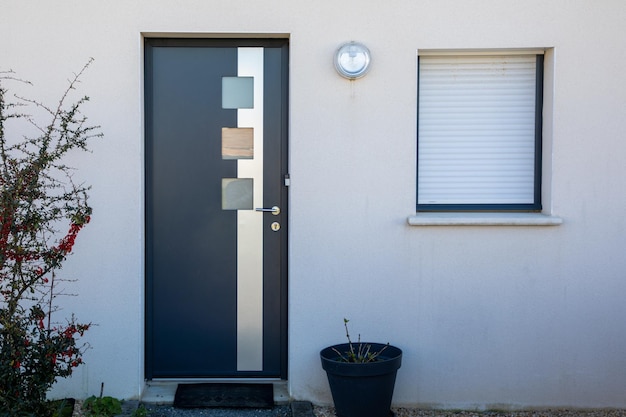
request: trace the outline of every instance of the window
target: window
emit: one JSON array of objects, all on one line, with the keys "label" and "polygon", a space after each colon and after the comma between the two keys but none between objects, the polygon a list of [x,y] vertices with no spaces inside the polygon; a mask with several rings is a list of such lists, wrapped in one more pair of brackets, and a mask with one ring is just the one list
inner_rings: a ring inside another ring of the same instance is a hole
[{"label": "window", "polygon": [[417,211],[469,211],[493,210],[541,211],[541,173],[543,78],[543,54],[531,54],[421,54],[418,59],[418,136]]}]

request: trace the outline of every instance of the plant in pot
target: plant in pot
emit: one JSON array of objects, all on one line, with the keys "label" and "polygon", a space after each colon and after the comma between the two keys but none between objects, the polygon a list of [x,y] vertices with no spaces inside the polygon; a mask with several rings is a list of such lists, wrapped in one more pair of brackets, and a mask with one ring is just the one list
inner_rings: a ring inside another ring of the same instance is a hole
[{"label": "plant in pot", "polygon": [[387,417],[392,414],[390,409],[397,372],[401,365],[402,350],[389,344],[361,342],[360,335],[357,342],[353,343],[349,335],[348,324],[349,320],[344,318],[344,325],[348,342],[327,347],[320,352],[322,367],[326,371],[337,417]]}]

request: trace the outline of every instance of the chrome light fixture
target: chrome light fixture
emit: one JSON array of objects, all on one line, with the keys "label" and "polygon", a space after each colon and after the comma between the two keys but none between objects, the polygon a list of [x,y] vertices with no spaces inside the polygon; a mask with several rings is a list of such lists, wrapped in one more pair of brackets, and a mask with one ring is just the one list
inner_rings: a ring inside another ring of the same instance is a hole
[{"label": "chrome light fixture", "polygon": [[371,58],[369,49],[361,43],[355,42],[350,42],[341,45],[337,50],[335,54],[334,64],[337,71],[340,75],[348,79],[353,80],[364,76],[368,71],[370,67]]}]

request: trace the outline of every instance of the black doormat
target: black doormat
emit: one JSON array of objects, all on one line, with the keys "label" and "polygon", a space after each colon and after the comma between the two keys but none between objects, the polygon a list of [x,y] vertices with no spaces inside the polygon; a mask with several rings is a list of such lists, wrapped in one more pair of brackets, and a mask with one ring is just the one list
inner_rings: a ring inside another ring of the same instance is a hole
[{"label": "black doormat", "polygon": [[183,408],[208,408],[213,407],[236,408],[270,408],[274,406],[273,384],[217,383],[202,383],[198,384],[179,384],[176,391],[174,402],[174,407]]}]

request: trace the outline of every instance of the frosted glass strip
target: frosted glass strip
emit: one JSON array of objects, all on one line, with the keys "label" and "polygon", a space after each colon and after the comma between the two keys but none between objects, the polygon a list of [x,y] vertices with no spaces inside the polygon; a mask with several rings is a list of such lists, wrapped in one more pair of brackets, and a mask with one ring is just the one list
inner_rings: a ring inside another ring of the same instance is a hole
[{"label": "frosted glass strip", "polygon": [[[238,211],[238,225],[237,248],[238,252],[237,293],[237,371],[263,371],[263,365],[263,213],[252,211]],[[253,102],[249,109],[238,108],[238,128],[254,128],[253,143],[254,159],[238,159],[238,177],[254,178],[254,207],[263,207],[263,48],[257,47],[251,48],[238,48],[238,77],[254,79]]]},{"label": "frosted glass strip", "polygon": [[418,154],[418,204],[524,204],[534,202],[535,110],[536,57],[532,55],[512,56],[429,56],[420,58]]}]

